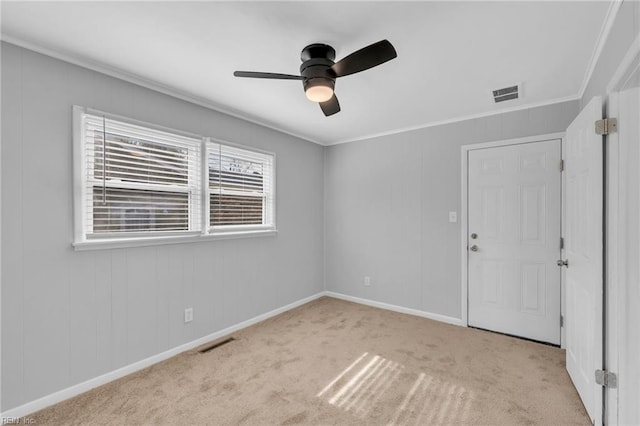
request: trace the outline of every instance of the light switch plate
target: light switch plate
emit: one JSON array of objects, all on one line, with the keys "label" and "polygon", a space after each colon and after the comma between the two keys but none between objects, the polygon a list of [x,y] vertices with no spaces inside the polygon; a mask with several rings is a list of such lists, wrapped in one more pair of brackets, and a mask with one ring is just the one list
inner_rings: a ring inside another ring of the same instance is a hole
[{"label": "light switch plate", "polygon": [[193,320],[193,308],[186,308],[184,312],[184,322],[187,323],[192,322]]},{"label": "light switch plate", "polygon": [[454,223],[458,222],[457,221],[457,212],[453,211],[449,212],[449,222]]}]

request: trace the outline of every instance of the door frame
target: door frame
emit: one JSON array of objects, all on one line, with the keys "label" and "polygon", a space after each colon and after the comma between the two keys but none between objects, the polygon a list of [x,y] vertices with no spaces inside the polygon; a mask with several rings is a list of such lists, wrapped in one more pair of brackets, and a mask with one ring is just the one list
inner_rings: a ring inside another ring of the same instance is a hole
[{"label": "door frame", "polygon": [[[460,216],[461,230],[460,242],[461,264],[461,321],[464,327],[468,327],[468,260],[469,254],[467,245],[468,225],[468,153],[474,150],[547,141],[561,139],[561,154],[564,150],[564,142],[565,132],[559,132],[535,136],[495,141],[483,143],[469,144],[461,146],[461,204]],[[565,315],[564,303],[564,280],[561,276],[561,304],[560,309],[563,316]],[[564,174],[561,175],[561,206],[564,196]],[[564,347],[565,338],[564,333],[564,327],[561,327],[561,335],[560,337],[561,347]],[[561,226],[561,235],[563,235],[563,231]],[[563,212],[561,212],[561,221]]]},{"label": "door frame", "polygon": [[[627,183],[625,165],[621,158],[625,158],[626,153],[621,150],[618,133],[613,132],[605,137],[605,149],[606,154],[604,175],[605,179],[605,237],[604,244],[605,283],[604,348],[603,368],[618,375],[621,370],[626,371],[626,366],[619,363],[620,353],[624,351],[628,342],[619,335],[626,329],[625,319],[627,306],[625,296],[627,288],[626,272],[627,250],[624,238],[618,238],[629,233],[626,225],[627,203]],[[619,92],[625,90],[632,74],[640,72],[640,35],[638,35],[621,61],[607,86],[604,101],[607,117],[619,117]],[[607,424],[618,424],[619,413],[618,390],[605,388],[604,407],[604,414]]]}]

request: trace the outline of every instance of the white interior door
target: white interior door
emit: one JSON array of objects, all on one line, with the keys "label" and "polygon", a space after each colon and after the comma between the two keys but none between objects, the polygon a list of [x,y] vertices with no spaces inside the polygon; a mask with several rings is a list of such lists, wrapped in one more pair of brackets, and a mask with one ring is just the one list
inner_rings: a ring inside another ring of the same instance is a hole
[{"label": "white interior door", "polygon": [[595,134],[595,121],[602,118],[602,102],[600,97],[594,97],[567,129],[565,147],[565,163],[566,193],[564,199],[565,258],[569,264],[564,270],[566,286],[566,368],[592,420],[598,424],[602,419],[602,388],[595,383],[595,369],[602,369],[602,342],[603,274],[603,155],[602,136]]},{"label": "white interior door", "polygon": [[556,263],[560,256],[561,196],[561,140],[554,140],[473,150],[468,153],[468,322],[473,326],[555,344],[560,344],[560,285],[561,273]]}]

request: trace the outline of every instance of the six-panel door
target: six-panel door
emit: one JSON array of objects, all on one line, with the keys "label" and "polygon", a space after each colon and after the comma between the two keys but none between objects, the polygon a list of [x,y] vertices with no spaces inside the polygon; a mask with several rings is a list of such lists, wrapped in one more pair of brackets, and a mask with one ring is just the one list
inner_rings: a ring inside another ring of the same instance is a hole
[{"label": "six-panel door", "polygon": [[560,269],[556,263],[560,256],[561,218],[561,140],[545,141],[473,150],[468,152],[468,248],[468,324],[473,326],[555,344],[560,344]]}]

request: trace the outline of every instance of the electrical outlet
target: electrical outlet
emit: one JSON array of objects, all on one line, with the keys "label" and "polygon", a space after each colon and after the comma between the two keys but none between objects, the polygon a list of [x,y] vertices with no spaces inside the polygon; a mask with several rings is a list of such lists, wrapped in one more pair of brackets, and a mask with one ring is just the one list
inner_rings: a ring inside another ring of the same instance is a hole
[{"label": "electrical outlet", "polygon": [[369,286],[371,285],[371,281],[369,276],[365,276],[364,279],[364,286]]},{"label": "electrical outlet", "polygon": [[184,312],[184,322],[187,323],[193,321],[193,308],[186,308]]}]

